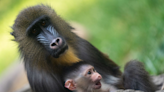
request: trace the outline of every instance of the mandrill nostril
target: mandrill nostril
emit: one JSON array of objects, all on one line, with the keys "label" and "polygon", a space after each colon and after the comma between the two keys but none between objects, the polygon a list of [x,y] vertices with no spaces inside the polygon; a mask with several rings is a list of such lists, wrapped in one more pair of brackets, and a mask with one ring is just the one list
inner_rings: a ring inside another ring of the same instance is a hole
[{"label": "mandrill nostril", "polygon": [[58,37],[58,38],[52,40],[52,43],[51,41],[50,47],[51,49],[55,49],[59,47],[59,45],[60,47],[62,43],[62,39]]},{"label": "mandrill nostril", "polygon": [[57,39],[56,42],[59,43],[60,39]]},{"label": "mandrill nostril", "polygon": [[56,44],[57,43],[52,43],[51,46],[55,46]]}]

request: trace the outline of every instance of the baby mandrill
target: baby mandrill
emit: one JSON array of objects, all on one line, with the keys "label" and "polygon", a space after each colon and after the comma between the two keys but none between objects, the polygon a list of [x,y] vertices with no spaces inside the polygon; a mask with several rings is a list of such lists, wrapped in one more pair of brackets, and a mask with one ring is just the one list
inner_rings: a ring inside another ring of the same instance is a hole
[{"label": "baby mandrill", "polygon": [[82,62],[79,62],[65,69],[65,75],[64,73],[65,79],[64,77],[65,82],[64,87],[74,92],[116,92],[116,88],[115,88],[112,86],[108,84],[106,84],[103,82],[102,81],[102,76],[97,72],[96,71],[93,66],[90,65],[86,63]]}]

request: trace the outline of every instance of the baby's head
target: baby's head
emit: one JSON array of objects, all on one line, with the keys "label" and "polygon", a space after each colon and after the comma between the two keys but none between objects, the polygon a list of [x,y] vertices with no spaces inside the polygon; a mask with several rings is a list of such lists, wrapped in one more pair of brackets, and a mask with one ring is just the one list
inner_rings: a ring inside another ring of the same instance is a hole
[{"label": "baby's head", "polygon": [[99,73],[98,74],[92,65],[91,67],[91,65],[84,62],[79,62],[77,63],[76,63],[66,69],[65,72],[64,76],[65,84],[64,86],[70,90],[83,91],[88,92],[95,89],[99,89],[101,88],[101,84],[100,79],[101,81],[102,77]]}]

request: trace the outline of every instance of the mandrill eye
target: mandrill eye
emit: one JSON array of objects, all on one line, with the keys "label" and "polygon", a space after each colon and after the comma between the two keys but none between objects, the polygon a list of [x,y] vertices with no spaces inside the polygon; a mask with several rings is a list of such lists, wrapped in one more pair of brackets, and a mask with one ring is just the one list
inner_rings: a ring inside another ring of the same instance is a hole
[{"label": "mandrill eye", "polygon": [[40,33],[39,29],[35,27],[36,28],[34,28],[30,31],[29,36],[35,36],[39,34]]},{"label": "mandrill eye", "polygon": [[33,29],[32,32],[32,34],[36,34],[37,30],[35,29]]},{"label": "mandrill eye", "polygon": [[91,72],[92,71],[88,71],[87,75],[88,73],[90,76]]},{"label": "mandrill eye", "polygon": [[46,21],[42,21],[41,24],[43,26],[47,25],[46,24]]},{"label": "mandrill eye", "polygon": [[94,72],[97,72],[95,71],[97,70],[93,69]]}]

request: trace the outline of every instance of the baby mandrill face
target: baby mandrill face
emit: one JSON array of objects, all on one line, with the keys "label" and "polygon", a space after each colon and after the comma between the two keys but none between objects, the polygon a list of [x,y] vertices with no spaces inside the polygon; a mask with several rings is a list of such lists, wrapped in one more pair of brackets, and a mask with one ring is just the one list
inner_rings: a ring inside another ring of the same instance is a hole
[{"label": "baby mandrill face", "polygon": [[96,71],[93,66],[89,65],[88,66],[84,66],[81,68],[86,70],[83,72],[84,77],[89,81],[92,88],[93,89],[100,89],[101,87],[101,82],[100,82],[102,78],[102,76],[97,72]]}]

